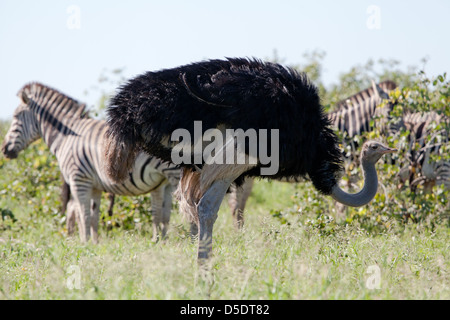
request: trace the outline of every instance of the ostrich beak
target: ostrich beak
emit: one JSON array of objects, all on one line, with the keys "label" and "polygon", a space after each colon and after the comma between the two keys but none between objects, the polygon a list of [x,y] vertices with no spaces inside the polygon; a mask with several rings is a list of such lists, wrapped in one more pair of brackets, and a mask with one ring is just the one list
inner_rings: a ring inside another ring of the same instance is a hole
[{"label": "ostrich beak", "polygon": [[398,151],[397,149],[393,148],[385,147],[385,150],[382,151],[382,154],[394,153]]}]

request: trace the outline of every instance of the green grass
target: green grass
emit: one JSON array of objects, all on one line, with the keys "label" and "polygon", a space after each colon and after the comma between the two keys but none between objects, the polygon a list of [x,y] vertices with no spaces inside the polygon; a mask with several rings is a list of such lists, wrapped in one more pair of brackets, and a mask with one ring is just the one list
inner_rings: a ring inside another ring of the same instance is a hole
[{"label": "green grass", "polygon": [[[169,238],[166,242],[151,243],[151,228],[130,229],[118,228],[109,233],[103,226],[99,245],[81,245],[77,237],[68,239],[60,217],[50,209],[46,214],[33,212],[34,207],[26,202],[20,194],[13,198],[1,193],[0,208],[8,208],[15,216],[16,222],[7,219],[1,223],[0,244],[0,298],[7,299],[245,299],[449,299],[449,229],[445,224],[436,226],[433,231],[411,223],[404,225],[397,224],[382,233],[369,233],[355,224],[337,224],[329,235],[305,223],[306,216],[283,223],[270,213],[274,210],[283,210],[296,204],[294,194],[305,190],[309,185],[258,181],[249,200],[244,230],[240,232],[234,231],[226,200],[221,207],[214,231],[213,282],[205,282],[199,276],[196,258],[196,245],[188,237],[188,226],[174,209],[172,216]],[[380,289],[370,289],[367,284],[373,274],[367,273],[376,265],[380,272]],[[67,284],[79,274],[81,288],[70,289]],[[48,200],[48,206],[57,205],[57,198]]]}]

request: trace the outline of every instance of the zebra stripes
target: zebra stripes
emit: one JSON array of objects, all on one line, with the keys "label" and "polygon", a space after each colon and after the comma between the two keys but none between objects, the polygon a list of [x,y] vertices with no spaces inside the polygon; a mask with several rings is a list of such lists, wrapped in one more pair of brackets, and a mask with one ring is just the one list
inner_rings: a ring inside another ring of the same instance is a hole
[{"label": "zebra stripes", "polygon": [[151,192],[152,200],[152,206],[154,237],[165,236],[169,222],[172,199],[172,190],[178,183],[180,175],[180,169],[173,165],[142,153],[137,156],[133,169],[127,180],[119,184],[113,182],[108,178],[104,169],[105,158],[103,149],[104,137],[107,127],[106,122],[89,118],[85,110],[85,105],[53,89],[39,83],[32,83],[23,87],[18,95],[22,102],[15,111],[10,129],[6,135],[2,150],[6,157],[14,158],[32,142],[42,137],[45,142],[56,157],[64,180],[69,184],[72,197],[68,210],[68,223],[72,223],[75,215],[79,226],[80,237],[83,242],[88,241],[92,234],[92,242],[98,242],[98,232],[99,212],[101,193],[106,192],[118,195],[135,196]]},{"label": "zebra stripes", "polygon": [[387,116],[392,109],[392,104],[388,103],[382,108],[376,108],[383,100],[389,98],[388,92],[396,88],[397,86],[393,81],[384,81],[377,85],[373,82],[373,86],[362,91],[338,103],[336,107],[336,111],[330,112],[328,115],[333,127],[335,127],[338,131],[347,133],[347,137],[351,138],[364,132],[367,132],[372,130],[370,123],[374,117],[383,116]]},{"label": "zebra stripes", "polygon": [[[449,141],[448,133],[443,129],[437,132],[432,135],[430,125],[433,123],[438,124],[449,120],[440,115],[435,112],[428,112],[424,113],[418,112],[406,114],[402,120],[404,128],[410,132],[409,137],[409,146],[408,159],[413,169],[410,174],[410,184],[415,188],[417,184],[422,183],[427,192],[431,191],[432,186],[436,184],[439,185],[443,184],[445,188],[450,190],[450,162],[446,161],[432,161],[430,158],[431,155],[437,155],[441,154],[441,145]],[[440,141],[438,141],[437,136],[440,136]],[[419,173],[417,179],[415,173]]]}]

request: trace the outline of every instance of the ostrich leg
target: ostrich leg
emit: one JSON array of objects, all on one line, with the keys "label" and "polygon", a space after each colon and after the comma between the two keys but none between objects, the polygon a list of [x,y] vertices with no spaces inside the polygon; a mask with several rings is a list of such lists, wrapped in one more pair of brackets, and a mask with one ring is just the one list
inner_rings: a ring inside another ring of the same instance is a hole
[{"label": "ostrich leg", "polygon": [[217,213],[220,207],[222,201],[227,191],[233,180],[229,179],[225,180],[218,180],[213,183],[200,200],[198,206],[199,228],[198,263],[203,266],[207,260],[211,257],[212,247],[212,239],[213,225],[217,218]]}]

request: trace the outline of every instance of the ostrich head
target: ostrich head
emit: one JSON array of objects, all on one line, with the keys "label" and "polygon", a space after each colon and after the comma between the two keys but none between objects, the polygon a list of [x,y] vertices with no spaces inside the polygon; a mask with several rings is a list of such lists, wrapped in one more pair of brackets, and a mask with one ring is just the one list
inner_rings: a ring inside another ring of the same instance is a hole
[{"label": "ostrich head", "polygon": [[366,141],[368,142],[364,143],[362,148],[361,155],[361,163],[362,165],[367,164],[375,165],[375,164],[384,154],[393,153],[397,151],[396,149],[390,148],[377,141]]},{"label": "ostrich head", "polygon": [[364,186],[361,191],[355,194],[349,194],[344,191],[336,184],[333,188],[331,196],[337,201],[348,206],[358,207],[368,203],[375,197],[378,187],[378,182],[377,173],[375,167],[376,162],[385,154],[397,152],[397,149],[390,148],[379,142],[375,141],[368,141],[363,144],[360,159],[362,169],[364,176]]}]

